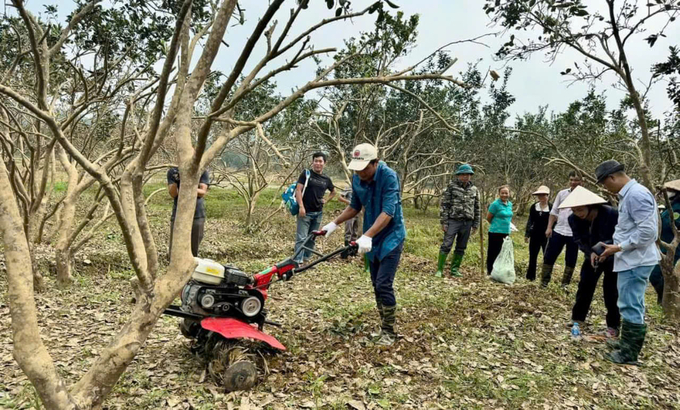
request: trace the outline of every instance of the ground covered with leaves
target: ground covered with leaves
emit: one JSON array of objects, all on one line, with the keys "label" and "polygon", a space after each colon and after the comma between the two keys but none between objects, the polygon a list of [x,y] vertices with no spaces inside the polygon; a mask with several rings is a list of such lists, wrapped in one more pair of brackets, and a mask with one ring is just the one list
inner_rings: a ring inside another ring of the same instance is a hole
[{"label": "ground covered with leaves", "polygon": [[[440,236],[436,213],[405,209],[409,237],[395,284],[399,304],[397,344],[390,348],[377,348],[371,335],[378,325],[370,281],[359,260],[330,262],[272,288],[267,305],[272,319],[284,326],[267,328],[289,349],[281,354],[267,356],[268,365],[261,383],[251,392],[227,393],[206,374],[205,366],[188,351],[189,342],[180,335],[177,318],[162,316],[150,338],[103,406],[108,409],[264,409],[311,408],[333,409],[568,408],[680,408],[680,345],[677,328],[666,323],[651,291],[647,293],[649,332],[639,367],[613,365],[603,359],[606,348],[598,334],[605,329],[601,291],[597,291],[583,341],[573,341],[566,326],[577,285],[574,281],[565,293],[554,282],[546,291],[520,277],[512,287],[491,282],[480,271],[478,236],[474,236],[464,262],[464,278],[439,280],[433,277]],[[83,374],[91,365],[110,338],[121,328],[131,310],[130,272],[116,225],[110,225],[78,257],[76,282],[70,289],[57,289],[48,265],[43,265],[50,290],[36,297],[43,337],[63,377],[71,383]],[[208,218],[201,254],[254,273],[288,256],[292,250],[295,219],[281,213],[270,220],[263,232],[244,234],[242,207],[232,192],[214,190],[208,196]],[[0,275],[0,408],[35,408],[40,403],[12,356],[12,344],[4,271]],[[167,243],[170,202],[159,195],[151,203],[150,215],[160,245]],[[520,236],[514,238],[519,270],[526,262],[526,248]],[[327,252],[341,245],[341,234],[318,245]],[[341,206],[331,204],[324,221]],[[168,246],[159,245],[163,258]],[[272,193],[261,200],[265,205]]]}]

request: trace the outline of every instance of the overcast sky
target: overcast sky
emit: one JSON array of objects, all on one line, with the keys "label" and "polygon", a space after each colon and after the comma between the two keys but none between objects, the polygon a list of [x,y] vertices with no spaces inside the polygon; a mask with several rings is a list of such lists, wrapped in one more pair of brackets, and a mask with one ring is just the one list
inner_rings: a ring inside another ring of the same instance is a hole
[{"label": "overcast sky", "polygon": [[[420,14],[418,46],[399,64],[405,67],[423,58],[441,46],[452,41],[468,39],[487,33],[497,32],[482,9],[483,0],[395,0],[406,15]],[[542,55],[534,55],[530,61],[508,63],[514,69],[509,84],[509,91],[517,98],[510,110],[514,113],[536,111],[539,106],[548,105],[552,111],[563,111],[569,103],[584,96],[588,90],[589,84],[580,83],[571,85],[559,73],[574,62],[583,60],[574,53],[566,52],[551,66]],[[228,73],[257,21],[269,4],[267,0],[240,1],[245,10],[246,24],[229,27],[224,40],[231,46],[222,48],[212,69]],[[652,49],[638,35],[627,48],[636,79],[648,80],[651,64],[664,60],[668,54],[668,46],[674,44],[672,39],[680,39],[680,23],[676,23]],[[448,72],[454,75],[466,69],[468,63],[478,62],[479,69],[483,71],[490,67],[501,73],[506,63],[494,61],[493,54],[506,39],[488,37],[484,39],[490,48],[474,44],[454,45],[448,49],[453,57],[458,58],[458,63]],[[312,39],[315,48],[337,47],[342,49],[344,39],[372,30],[376,14],[363,16],[351,22],[337,22],[316,32]],[[311,60],[292,71],[276,77],[280,92],[286,94],[314,75],[315,65]],[[296,35],[323,19],[332,15],[322,0],[311,0],[309,9],[302,13],[291,34]],[[665,85],[660,83],[655,86],[649,96],[652,112],[658,117],[673,106],[666,96]],[[73,5],[66,0],[27,0],[29,9],[35,13],[40,13],[46,4],[58,5],[60,20],[73,10]],[[612,87],[614,79],[612,75],[597,83],[596,90],[605,92],[610,108],[616,107],[623,94]],[[295,0],[286,0],[276,17],[279,21],[278,30],[282,29],[289,14],[289,9],[295,5]],[[373,2],[368,0],[354,0],[352,5],[355,10],[360,10]],[[261,56],[264,51],[265,41],[261,38],[253,56]],[[585,0],[585,4],[602,5],[602,0]]]}]

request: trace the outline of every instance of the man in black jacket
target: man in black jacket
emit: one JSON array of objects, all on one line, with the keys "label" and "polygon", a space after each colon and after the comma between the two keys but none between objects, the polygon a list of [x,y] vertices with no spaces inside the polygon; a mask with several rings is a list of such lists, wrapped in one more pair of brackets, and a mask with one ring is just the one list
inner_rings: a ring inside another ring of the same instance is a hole
[{"label": "man in black jacket", "polygon": [[583,187],[577,187],[565,200],[559,208],[571,208],[573,213],[569,218],[569,224],[573,234],[573,238],[581,251],[586,255],[581,270],[581,276],[572,313],[570,326],[574,321],[582,325],[588,313],[599,278],[604,273],[603,286],[604,301],[607,311],[606,319],[607,325],[606,337],[612,339],[618,337],[620,322],[620,315],[618,307],[617,273],[613,271],[613,257],[599,263],[597,247],[599,243],[611,244],[618,219],[618,212],[608,205],[604,205],[607,201]]}]

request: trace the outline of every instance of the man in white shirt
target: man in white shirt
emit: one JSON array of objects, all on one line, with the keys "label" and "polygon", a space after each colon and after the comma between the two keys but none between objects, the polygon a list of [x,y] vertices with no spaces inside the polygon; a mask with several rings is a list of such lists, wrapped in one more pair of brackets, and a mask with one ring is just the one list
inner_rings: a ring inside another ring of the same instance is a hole
[{"label": "man in white shirt", "polygon": [[551,279],[552,272],[556,261],[566,245],[565,263],[565,267],[561,286],[566,287],[571,281],[578,257],[578,245],[574,242],[572,232],[568,222],[569,217],[572,213],[571,208],[559,209],[561,203],[574,189],[582,184],[582,177],[573,170],[569,175],[569,188],[560,191],[556,196],[550,216],[547,229],[545,234],[548,239],[548,243],[547,248],[544,254],[544,263],[542,269],[541,287],[547,287]]},{"label": "man in white shirt", "polygon": [[661,258],[656,242],[659,236],[659,216],[654,195],[645,187],[628,176],[623,165],[614,160],[602,162],[596,169],[597,182],[611,192],[619,195],[619,215],[613,238],[613,244],[607,244],[604,251],[600,256],[600,261],[604,261],[608,256],[614,255],[614,271],[618,273],[618,306],[623,320],[620,340],[607,343],[615,349],[606,355],[607,359],[618,364],[639,364],[637,360],[645,340],[647,329],[645,322],[645,293],[650,274]]}]

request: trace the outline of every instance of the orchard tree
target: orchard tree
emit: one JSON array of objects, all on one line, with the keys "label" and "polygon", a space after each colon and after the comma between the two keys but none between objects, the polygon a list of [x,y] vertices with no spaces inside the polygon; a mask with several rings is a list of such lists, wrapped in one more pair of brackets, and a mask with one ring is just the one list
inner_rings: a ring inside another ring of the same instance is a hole
[{"label": "orchard tree", "polygon": [[507,30],[508,40],[496,54],[501,59],[524,59],[535,53],[545,53],[551,61],[566,49],[573,50],[582,57],[582,61],[574,61],[573,66],[565,67],[561,73],[578,81],[592,81],[600,78],[607,73],[614,73],[616,84],[626,92],[636,116],[639,128],[639,140],[640,148],[639,169],[643,182],[648,188],[653,189],[655,180],[652,170],[652,154],[649,119],[645,109],[645,97],[655,78],[650,74],[640,90],[628,53],[631,42],[645,40],[652,46],[665,37],[664,33],[680,14],[680,3],[674,0],[658,0],[644,4],[638,1],[620,0],[605,0],[603,7],[588,6],[581,0],[486,0],[484,8],[493,21]]},{"label": "orchard tree", "polygon": [[[101,187],[119,224],[135,277],[132,284],[136,302],[127,322],[100,353],[88,371],[73,385],[67,386],[40,335],[32,278],[31,256],[14,192],[8,189],[0,189],[0,223],[6,260],[14,356],[48,409],[98,408],[144,344],[159,317],[189,279],[195,266],[189,244],[199,176],[229,142],[252,130],[261,130],[262,126],[310,91],[335,86],[439,79],[458,85],[464,84],[443,72],[414,73],[415,66],[396,72],[384,71],[366,75],[331,78],[330,74],[354,59],[363,57],[364,49],[352,48],[302,84],[265,113],[245,119],[234,117],[238,105],[257,88],[280,73],[291,70],[307,59],[337,52],[331,48],[316,48],[311,45],[311,36],[323,27],[371,15],[386,16],[383,1],[377,1],[358,11],[350,10],[346,1],[340,11],[293,36],[291,32],[303,10],[321,2],[302,0],[288,3],[293,7],[280,27],[274,19],[285,0],[271,0],[247,39],[227,38],[226,43],[240,49],[239,56],[210,103],[206,115],[196,113],[197,102],[211,71],[216,55],[225,42],[225,31],[231,20],[241,18],[236,0],[209,2],[187,0],[169,3],[149,0],[124,5],[134,10],[147,5],[155,9],[171,9],[166,26],[171,27],[161,49],[150,56],[150,62],[159,61],[160,73],[152,72],[143,84],[131,84],[133,97],[125,99],[126,109],[121,120],[117,151],[129,156],[119,177],[111,177],[104,162],[97,162],[97,157],[88,158],[66,130],[69,122],[52,109],[49,97],[51,74],[59,67],[55,59],[69,38],[103,10],[96,0],[81,7],[55,39],[44,35],[47,27],[26,10],[22,0],[13,0],[29,39],[26,51],[36,74],[34,88],[18,89],[4,81],[0,85],[0,93],[46,124],[46,131]],[[157,247],[147,219],[142,187],[153,159],[170,135],[175,144],[176,162],[184,181],[179,190],[170,264],[166,269],[159,266]],[[75,99],[92,102],[108,96],[93,97],[90,92],[100,90],[101,79],[106,77],[110,64],[106,64],[93,73],[100,82],[85,86],[76,92]],[[4,162],[0,162],[0,186],[9,187],[9,175]],[[141,104],[149,114],[137,120],[130,117]],[[254,48],[259,41],[265,46],[260,53]],[[139,21],[140,28],[149,22]]]},{"label": "orchard tree", "polygon": [[[322,96],[331,103],[329,108],[320,103],[316,116],[318,120],[310,123],[311,132],[319,144],[329,149],[342,167],[347,184],[351,183],[352,173],[347,167],[346,157],[352,148],[361,142],[369,142],[378,147],[380,157],[393,167],[398,173],[404,200],[419,199],[426,195],[423,189],[438,177],[449,173],[453,160],[454,145],[450,143],[452,134],[458,131],[449,101],[454,86],[437,78],[418,82],[392,82],[383,84],[349,85],[330,88]],[[396,65],[399,59],[409,54],[415,45],[419,16],[406,17],[400,12],[395,16],[386,15],[377,20],[373,31],[364,33],[358,38],[347,41],[348,51],[359,49],[366,50],[361,58],[353,60],[334,73],[337,79],[361,75],[372,75],[398,71]],[[446,72],[456,61],[442,51],[436,51],[421,61],[422,66],[415,73]],[[337,58],[342,58],[341,52]]]},{"label": "orchard tree", "polygon": [[[167,19],[145,5],[136,9],[128,7],[103,9],[94,2],[79,6],[64,28],[52,23],[57,8],[46,7],[47,23],[24,10],[23,2],[16,2],[19,17],[5,16],[1,28],[4,40],[1,49],[4,85],[19,93],[30,103],[50,112],[73,146],[104,173],[109,174],[129,160],[134,149],[135,133],[129,128],[120,127],[122,123],[136,124],[145,111],[134,108],[140,99],[148,99],[149,91],[140,87],[152,78],[152,55],[160,49],[163,33],[169,36],[173,28],[167,24]],[[5,147],[6,165],[11,175],[12,189],[22,205],[20,209],[29,243],[35,244],[42,242],[47,221],[57,215],[50,238],[55,250],[57,279],[60,284],[69,284],[72,278],[71,267],[74,254],[90,235],[81,236],[106,197],[101,190],[86,207],[83,218],[77,218],[77,209],[81,206],[83,193],[99,182],[83,168],[74,156],[58,144],[46,121],[28,110],[26,106],[5,94],[0,96],[0,101],[8,131]],[[65,193],[49,208],[53,193],[51,182],[57,166],[67,175]],[[147,28],[134,29],[143,20],[149,20],[156,28],[150,32]],[[18,163],[12,160],[18,156],[23,160]],[[38,279],[40,270],[33,269]]]},{"label": "orchard tree", "polygon": [[[631,42],[646,41],[650,46],[667,41],[665,31],[675,23],[680,13],[680,2],[673,0],[657,0],[645,2],[630,0],[605,0],[603,5],[586,5],[583,0],[486,0],[483,8],[495,23],[506,29],[508,40],[496,54],[501,59],[524,59],[535,53],[545,53],[551,61],[566,49],[574,51],[583,58],[579,61],[574,61],[573,66],[565,67],[561,73],[578,81],[591,81],[599,79],[609,72],[616,77],[616,85],[626,92],[627,103],[635,112],[637,133],[629,140],[634,146],[638,171],[643,183],[653,191],[663,175],[655,175],[654,168],[650,118],[645,106],[645,98],[658,77],[650,73],[647,79],[636,78],[633,72],[634,66],[629,54]],[[664,269],[665,282],[673,287],[669,300],[664,300],[665,312],[669,317],[680,320],[680,266],[675,271]],[[662,244],[667,250],[666,258],[673,258],[675,248],[666,244]],[[666,267],[673,264],[661,264]]]}]

